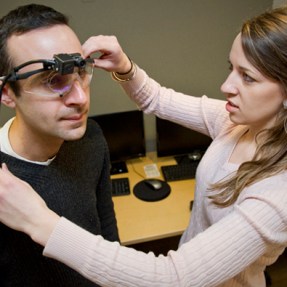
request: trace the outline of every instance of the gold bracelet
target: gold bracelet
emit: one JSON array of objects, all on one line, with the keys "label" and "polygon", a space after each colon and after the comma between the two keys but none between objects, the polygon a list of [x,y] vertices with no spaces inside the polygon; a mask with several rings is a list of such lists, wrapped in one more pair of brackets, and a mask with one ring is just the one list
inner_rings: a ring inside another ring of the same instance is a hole
[{"label": "gold bracelet", "polygon": [[121,73],[113,72],[111,73],[112,79],[118,82],[126,82],[131,80],[135,77],[137,68],[136,69],[136,65],[131,59],[130,61],[131,65],[131,69],[126,73]]}]

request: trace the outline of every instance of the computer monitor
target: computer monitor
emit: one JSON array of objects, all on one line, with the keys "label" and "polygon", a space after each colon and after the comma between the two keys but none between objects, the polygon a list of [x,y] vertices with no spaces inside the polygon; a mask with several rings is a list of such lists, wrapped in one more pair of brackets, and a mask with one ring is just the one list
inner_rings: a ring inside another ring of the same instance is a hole
[{"label": "computer monitor", "polygon": [[159,157],[174,156],[178,164],[187,162],[191,161],[200,160],[200,159],[208,147],[211,142],[211,138],[207,136],[180,125],[167,120],[161,119],[156,117],[157,146],[157,156]]},{"label": "computer monitor", "polygon": [[113,113],[98,115],[90,116],[90,118],[96,121],[100,126],[106,139],[109,148],[111,163],[111,174],[123,173],[127,172],[126,160],[140,157],[145,156],[146,152],[144,131],[144,127],[143,112],[138,110],[129,111]]}]

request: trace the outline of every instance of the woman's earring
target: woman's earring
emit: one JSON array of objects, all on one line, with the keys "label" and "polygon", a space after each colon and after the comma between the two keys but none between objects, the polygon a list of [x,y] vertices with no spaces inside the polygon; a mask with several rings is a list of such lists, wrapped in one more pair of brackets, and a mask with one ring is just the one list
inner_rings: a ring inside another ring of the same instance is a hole
[{"label": "woman's earring", "polygon": [[287,100],[284,100],[283,102],[283,106],[286,111],[287,109]]}]

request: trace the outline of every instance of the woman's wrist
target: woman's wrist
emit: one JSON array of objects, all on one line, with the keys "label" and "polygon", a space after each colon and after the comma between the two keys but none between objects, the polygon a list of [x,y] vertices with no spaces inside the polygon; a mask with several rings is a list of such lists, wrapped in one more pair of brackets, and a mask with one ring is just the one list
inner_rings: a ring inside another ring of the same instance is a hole
[{"label": "woman's wrist", "polygon": [[126,72],[112,72],[111,75],[114,81],[115,80],[117,82],[126,82],[131,80],[135,77],[137,68],[135,63],[130,59],[128,57],[129,61],[130,65],[129,64],[129,69],[122,69]]},{"label": "woman's wrist", "polygon": [[123,60],[121,60],[121,64],[120,65],[117,69],[116,73],[122,75],[130,73],[130,72],[132,68],[132,63],[130,58],[125,54],[124,53]]}]

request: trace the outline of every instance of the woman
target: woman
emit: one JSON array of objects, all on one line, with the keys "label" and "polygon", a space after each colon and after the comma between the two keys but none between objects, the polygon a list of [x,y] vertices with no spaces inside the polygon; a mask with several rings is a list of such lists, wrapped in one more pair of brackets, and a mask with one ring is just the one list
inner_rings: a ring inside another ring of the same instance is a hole
[{"label": "woman", "polygon": [[146,254],[106,241],[101,237],[92,235],[50,210],[32,188],[13,176],[4,164],[0,174],[0,218],[3,223],[28,234],[35,241],[45,246],[44,255],[58,260],[70,266],[91,280],[103,286],[265,286],[264,271],[265,267],[275,262],[287,245],[287,132],[286,128],[287,108],[287,47],[287,8],[281,8],[265,13],[246,22],[235,39],[229,55],[230,73],[221,88],[228,102],[211,99],[204,96],[200,98],[185,95],[163,87],[148,77],[146,73],[129,60],[114,37],[99,36],[91,38],[82,46],[87,57],[99,51],[103,55],[94,61],[95,66],[112,72],[113,78],[120,83],[127,93],[143,111],[171,120],[213,137],[213,141],[199,165],[196,178],[197,184],[195,199],[190,223],[181,240],[179,250],[170,251],[167,256],[155,257],[153,253]]}]

